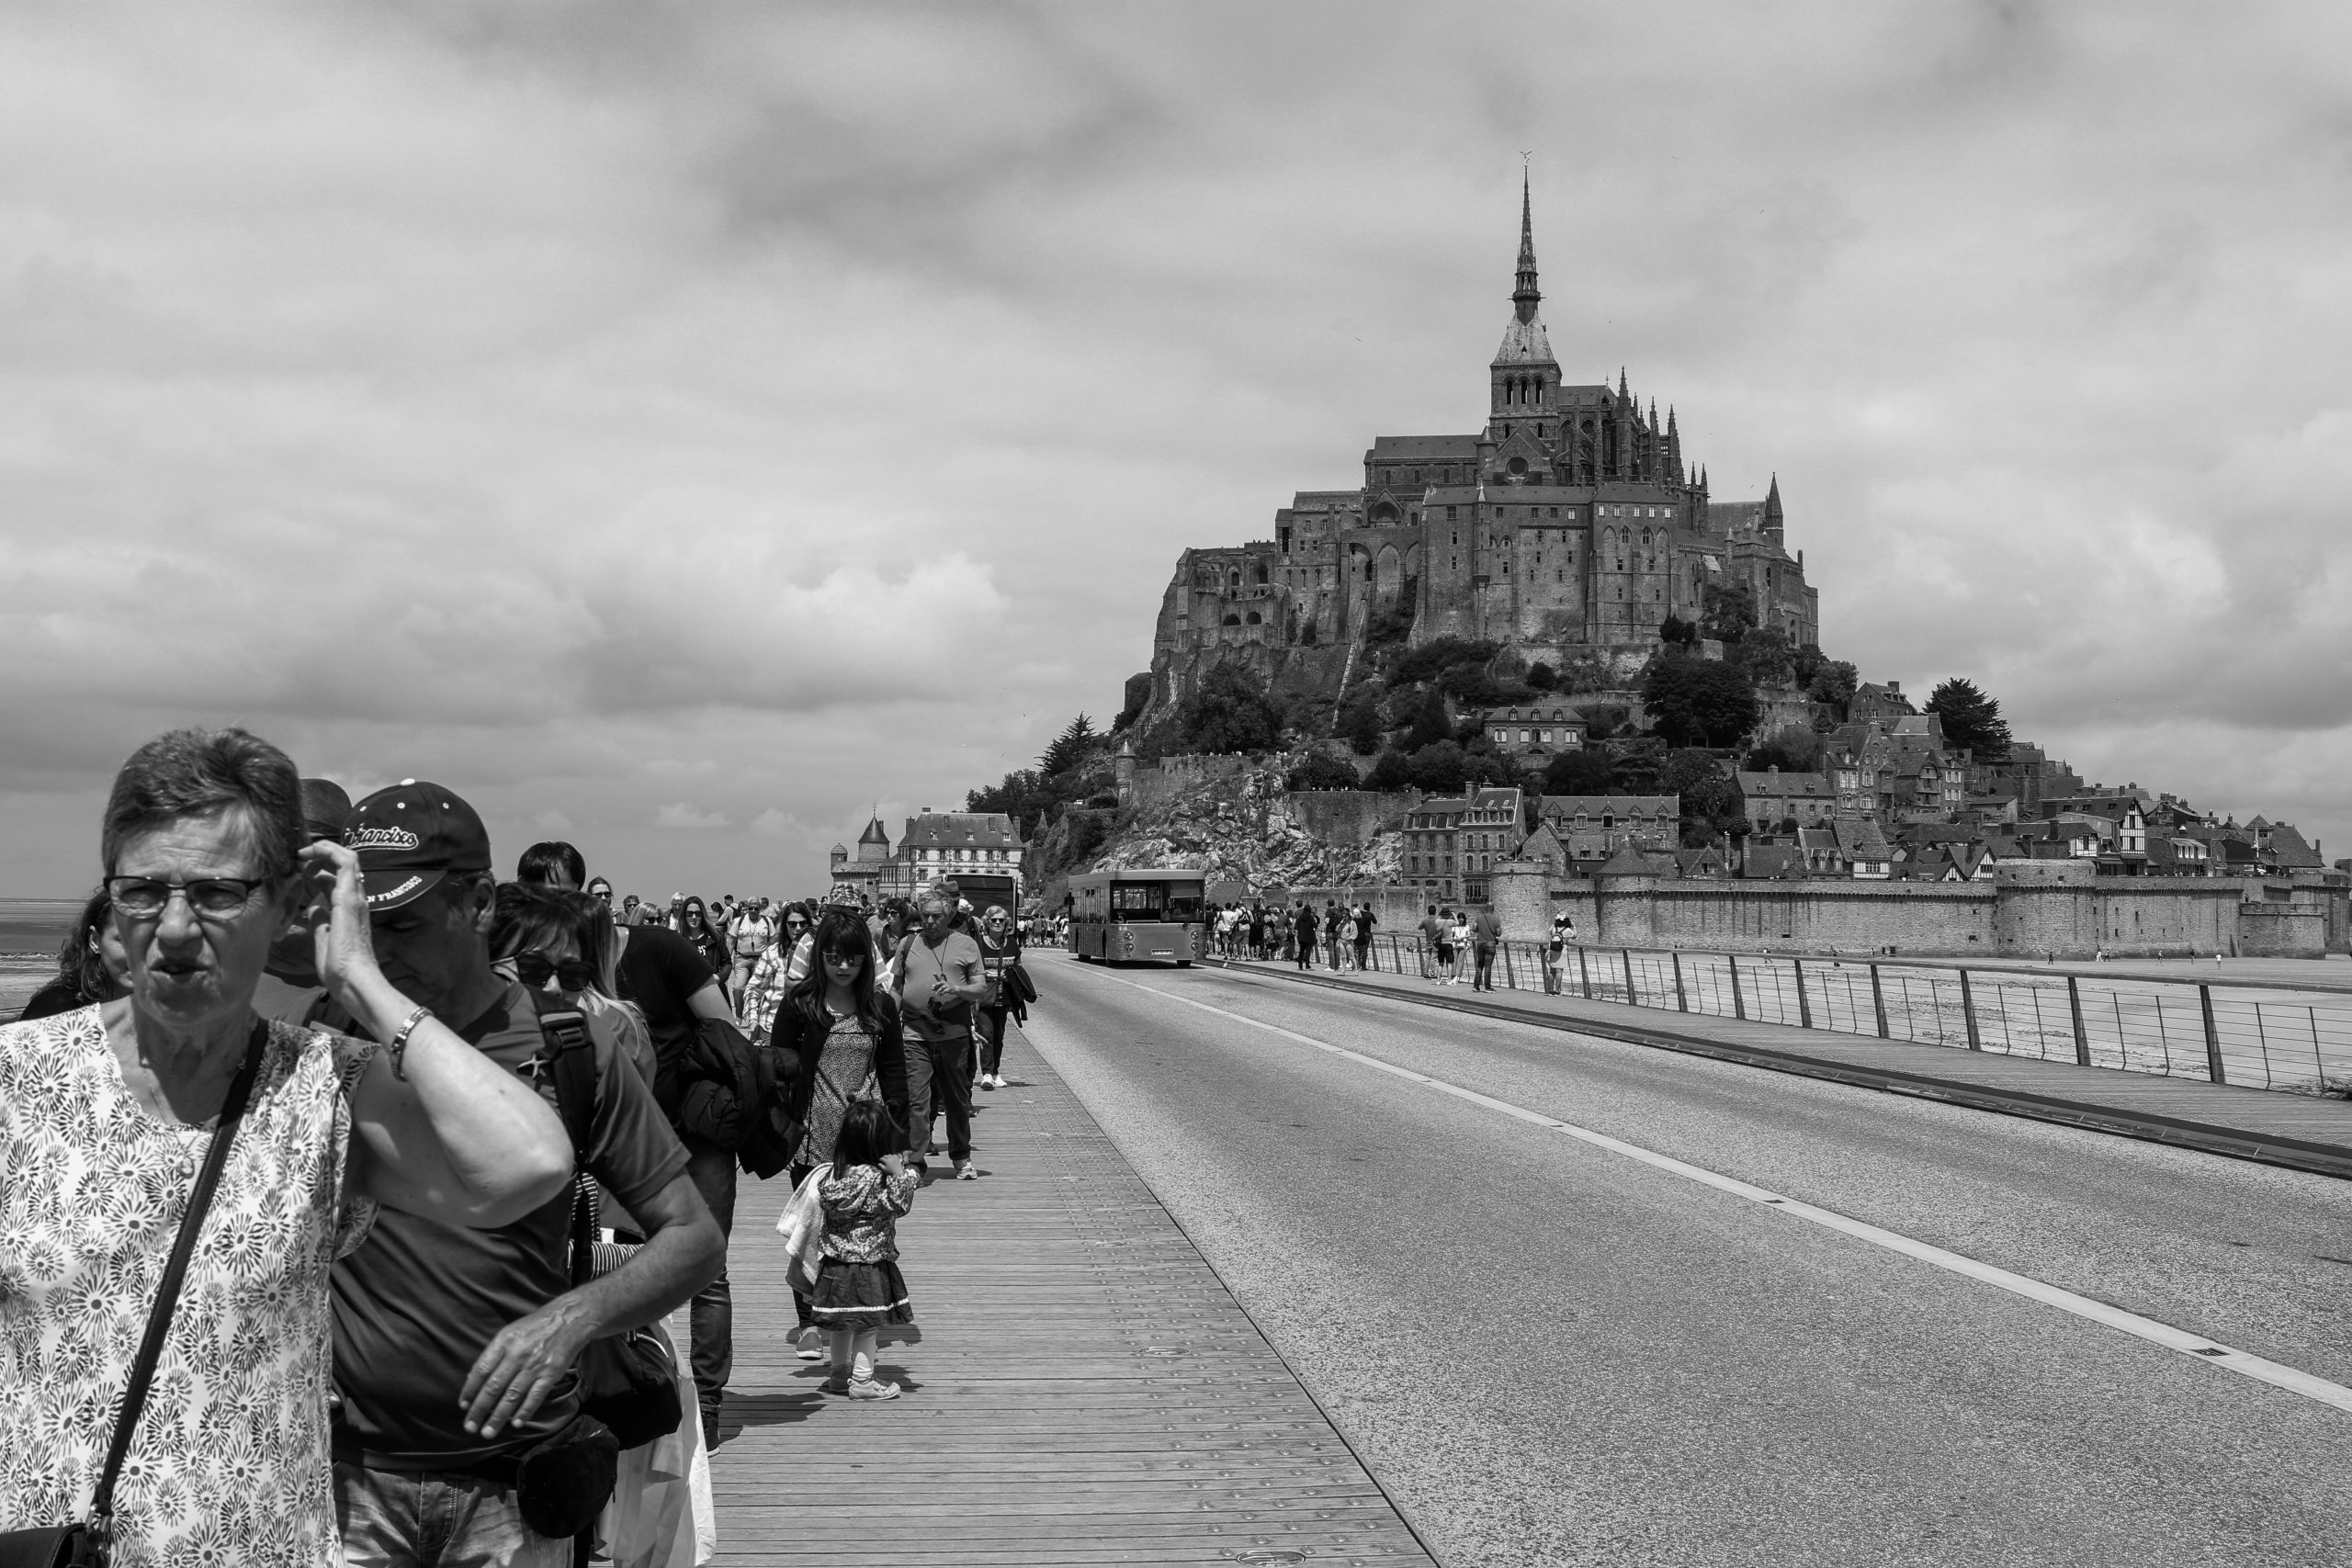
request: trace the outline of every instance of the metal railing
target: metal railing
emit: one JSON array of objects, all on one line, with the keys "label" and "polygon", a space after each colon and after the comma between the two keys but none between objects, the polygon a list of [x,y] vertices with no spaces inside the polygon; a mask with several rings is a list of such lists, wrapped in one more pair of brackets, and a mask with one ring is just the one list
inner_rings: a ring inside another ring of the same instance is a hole
[{"label": "metal railing", "polygon": [[[2283,982],[2200,982],[2135,976],[2105,976],[1928,961],[1570,946],[1563,953],[1562,992],[1588,999],[2295,1092],[2340,1092],[2352,1084],[2352,995],[2305,991]],[[1417,936],[1379,933],[1364,951],[1362,965],[1368,972],[1431,977],[1435,958]],[[1543,991],[1547,952],[1541,942],[1499,943],[1490,974],[1498,988]],[[1317,950],[1317,965],[1328,968],[1335,953],[1328,944]],[[1470,953],[1456,959],[1465,982],[1472,975]],[[1338,953],[1343,969],[1357,962],[1352,950]]]}]

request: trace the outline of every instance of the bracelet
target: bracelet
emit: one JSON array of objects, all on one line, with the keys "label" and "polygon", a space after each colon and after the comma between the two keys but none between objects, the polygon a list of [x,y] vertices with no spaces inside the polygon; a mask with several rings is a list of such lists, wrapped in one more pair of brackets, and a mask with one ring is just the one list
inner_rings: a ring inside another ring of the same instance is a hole
[{"label": "bracelet", "polygon": [[404,1055],[410,1036],[417,1026],[431,1016],[431,1008],[420,1005],[406,1019],[393,1035],[388,1045],[388,1057],[396,1078],[403,1082],[407,1081],[403,1063]]}]

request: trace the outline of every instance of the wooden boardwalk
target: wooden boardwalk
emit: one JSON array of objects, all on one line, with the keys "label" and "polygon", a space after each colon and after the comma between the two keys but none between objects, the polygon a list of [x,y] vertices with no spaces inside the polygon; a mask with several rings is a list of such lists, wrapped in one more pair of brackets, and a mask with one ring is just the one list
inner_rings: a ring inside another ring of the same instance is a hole
[{"label": "wooden boardwalk", "polygon": [[855,1404],[818,1392],[825,1364],[797,1361],[785,1338],[796,1322],[773,1222],[789,1193],[783,1181],[744,1185],[730,1253],[736,1363],[712,1473],[723,1564],[933,1565],[1196,1564],[1431,1565],[1430,1558],[1300,1383],[1065,1085],[1025,1042],[1012,1039],[1004,1055],[1011,1088],[976,1095],[979,1182],[933,1181],[900,1228],[902,1261],[924,1340],[883,1349],[882,1375],[904,1388],[895,1402]]}]

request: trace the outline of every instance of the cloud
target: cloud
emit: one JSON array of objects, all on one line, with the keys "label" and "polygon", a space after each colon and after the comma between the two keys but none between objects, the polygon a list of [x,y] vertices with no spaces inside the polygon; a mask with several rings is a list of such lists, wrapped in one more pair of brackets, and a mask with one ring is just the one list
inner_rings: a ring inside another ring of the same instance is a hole
[{"label": "cloud", "polygon": [[[108,773],[140,739],[172,723],[246,721],[345,783],[435,776],[478,801],[501,843],[560,815],[594,863],[642,888],[732,874],[802,891],[873,795],[946,802],[1031,758],[1075,711],[1114,712],[1182,548],[1265,536],[1294,491],[1351,483],[1372,435],[1475,428],[1511,279],[1521,148],[1532,148],[1546,324],[1568,370],[1669,402],[1721,500],[1758,495],[1777,470],[1834,655],[1917,685],[1966,672],[2002,698],[2014,727],[2077,763],[2352,837],[2352,817],[2324,781],[2352,757],[2352,549],[2339,518],[2352,480],[2352,303],[2338,285],[2352,220],[2344,9],[1736,6],[1462,13],[1407,6],[481,7],[322,8],[247,0],[175,13],[107,3],[0,11],[0,795],[18,804],[0,847],[0,889],[72,893]],[[744,825],[668,831],[669,812]]]},{"label": "cloud", "polygon": [[539,814],[533,819],[536,826],[544,832],[560,835],[573,830],[573,825],[571,819],[560,811],[548,811]]},{"label": "cloud", "polygon": [[684,802],[676,802],[659,807],[654,818],[655,826],[662,829],[702,831],[725,829],[729,826],[729,819],[723,813],[700,810]]}]

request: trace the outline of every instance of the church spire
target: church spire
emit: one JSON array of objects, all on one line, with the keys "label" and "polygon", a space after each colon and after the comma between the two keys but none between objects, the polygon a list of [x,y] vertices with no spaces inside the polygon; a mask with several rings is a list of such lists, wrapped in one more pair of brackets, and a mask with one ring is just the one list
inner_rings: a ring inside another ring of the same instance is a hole
[{"label": "church spire", "polygon": [[1522,233],[1517,262],[1517,276],[1513,298],[1516,318],[1522,323],[1533,321],[1541,297],[1537,283],[1537,265],[1532,240],[1532,194],[1528,172],[1523,169],[1522,196]]}]

